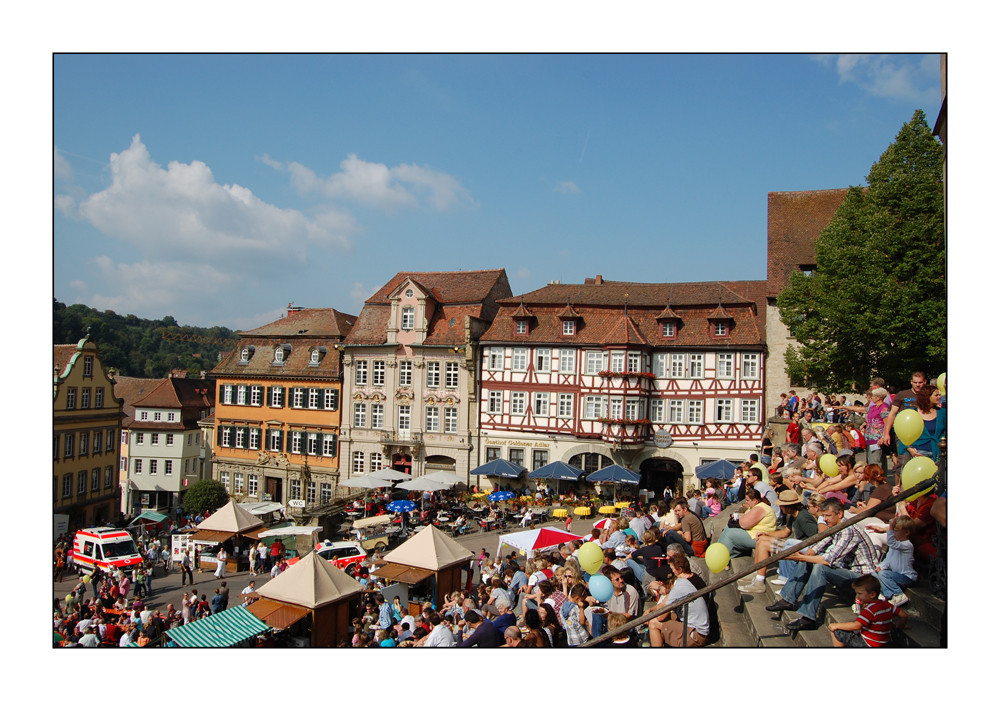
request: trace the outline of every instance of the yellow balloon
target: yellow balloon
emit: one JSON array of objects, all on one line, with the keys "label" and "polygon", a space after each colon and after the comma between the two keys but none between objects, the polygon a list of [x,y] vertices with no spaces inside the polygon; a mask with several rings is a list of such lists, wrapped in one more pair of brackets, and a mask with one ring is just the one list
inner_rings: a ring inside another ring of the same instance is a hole
[{"label": "yellow balloon", "polygon": [[941,373],[937,379],[936,386],[942,396],[946,396],[946,390],[945,386],[946,382],[946,373]]},{"label": "yellow balloon", "polygon": [[730,561],[730,554],[726,546],[721,543],[713,543],[705,550],[705,561],[707,566],[711,572],[716,573],[723,571]]},{"label": "yellow balloon", "polygon": [[600,571],[603,564],[603,553],[600,547],[596,544],[592,542],[585,542],[577,552],[577,558],[580,565],[587,573],[593,575]]},{"label": "yellow balloon", "polygon": [[821,470],[826,476],[831,477],[837,476],[839,473],[839,469],[834,455],[828,453],[821,456],[819,462],[819,466]]},{"label": "yellow balloon", "polygon": [[924,428],[924,424],[923,419],[917,411],[913,409],[906,409],[898,413],[893,423],[893,427],[897,437],[905,446],[910,446],[918,439],[923,432]]},{"label": "yellow balloon", "polygon": [[525,550],[519,550],[519,554],[522,556],[525,556],[526,554]]},{"label": "yellow balloon", "polygon": [[[927,479],[935,475],[937,471],[937,466],[932,459],[926,456],[919,456],[909,460],[903,468],[901,476],[901,487],[904,491]],[[932,491],[934,487],[933,486],[907,498],[907,501],[913,501],[919,497]]]},{"label": "yellow balloon", "polygon": [[87,575],[83,577],[83,582],[86,583],[90,583],[91,579],[91,575]]}]

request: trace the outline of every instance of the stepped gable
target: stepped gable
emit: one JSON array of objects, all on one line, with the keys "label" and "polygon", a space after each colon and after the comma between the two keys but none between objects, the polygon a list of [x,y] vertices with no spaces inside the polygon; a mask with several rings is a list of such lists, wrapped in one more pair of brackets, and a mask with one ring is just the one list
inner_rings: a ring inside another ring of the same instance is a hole
[{"label": "stepped gable", "polygon": [[828,225],[848,192],[847,188],[790,192],[768,192],[768,205],[767,295],[774,298],[787,284],[793,271],[816,265],[815,243],[819,235]]},{"label": "stepped gable", "polygon": [[[217,376],[254,378],[261,377],[285,377],[330,379],[340,377],[340,354],[336,347],[356,325],[357,317],[343,313],[333,308],[315,308],[298,310],[290,309],[286,316],[252,330],[238,332],[239,341],[235,349],[223,357],[212,373]],[[274,365],[274,351],[280,345],[287,345],[290,350],[281,364]],[[310,363],[310,352],[317,348],[324,351],[317,366]],[[240,361],[244,349],[252,350],[247,361]]]},{"label": "stepped gable", "polygon": [[409,279],[434,302],[434,310],[428,323],[425,345],[452,345],[465,343],[465,318],[470,317],[488,322],[492,321],[499,307],[497,300],[511,295],[505,269],[472,271],[422,272],[399,272],[367,300],[345,342],[350,345],[384,345],[387,341],[387,328],[392,310],[393,297]]},{"label": "stepped gable", "polygon": [[[553,345],[585,345],[598,346],[628,342],[658,347],[723,346],[761,346],[764,341],[763,296],[764,282],[631,283],[605,280],[598,277],[581,284],[553,284],[518,296],[500,300],[501,308],[492,326],[482,337],[482,342],[527,343]],[[721,339],[710,332],[709,319],[721,308],[733,319],[732,332]],[[537,320],[526,335],[516,335],[513,320],[522,305],[529,305]],[[659,326],[668,306],[680,322],[675,337],[663,338]],[[575,315],[580,319],[577,331],[572,337],[562,335],[562,319]],[[628,330],[623,312],[626,301],[628,308]]]}]

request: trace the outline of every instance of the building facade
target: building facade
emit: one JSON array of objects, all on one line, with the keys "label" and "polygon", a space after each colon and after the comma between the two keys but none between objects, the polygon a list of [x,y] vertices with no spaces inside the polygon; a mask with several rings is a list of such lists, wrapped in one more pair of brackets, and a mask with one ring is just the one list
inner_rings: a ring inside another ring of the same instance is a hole
[{"label": "building facade", "polygon": [[241,501],[273,501],[282,503],[298,514],[318,508],[332,500],[339,472],[342,375],[340,346],[357,318],[330,308],[304,309],[289,306],[286,316],[262,327],[239,333],[239,344],[210,374],[217,380],[212,467],[213,477],[223,483],[231,495]]},{"label": "building facade", "polygon": [[54,345],[54,405],[53,424],[54,446],[53,461],[54,513],[68,516],[68,527],[71,533],[75,529],[116,520],[119,514],[120,494],[117,465],[119,449],[118,437],[121,423],[121,406],[114,393],[114,382],[106,373],[101,363],[97,345],[88,335],[75,344]]},{"label": "building facade", "polygon": [[215,399],[215,380],[170,377],[158,381],[154,387],[133,400],[133,415],[126,420],[123,432],[128,446],[126,494],[127,514],[136,515],[143,510],[153,510],[173,514],[182,503],[185,491],[201,478],[202,432],[199,422],[211,412]]},{"label": "building facade", "polygon": [[135,402],[141,398],[161,383],[163,379],[151,378],[139,378],[117,375],[113,376],[116,396],[121,402],[123,416],[119,440],[119,454],[118,465],[119,481],[122,486],[121,492],[120,507],[121,512],[125,514],[131,513],[131,500],[128,494],[128,477],[130,434],[130,427],[135,415]]},{"label": "building facade", "polygon": [[344,345],[345,398],[344,447],[341,469],[342,479],[388,467],[416,476],[435,471],[454,471],[462,481],[468,482],[470,469],[476,466],[478,340],[496,316],[499,300],[512,294],[504,269],[477,271],[412,273],[402,271],[368,299]]},{"label": "building facade", "polygon": [[744,460],[760,443],[762,433],[765,344],[757,300],[764,301],[762,282],[649,284],[605,281],[599,275],[581,285],[556,284],[501,302],[497,317],[480,341],[481,391],[479,406],[481,462],[501,457],[531,470],[558,459],[590,472],[615,462],[641,474],[641,487],[658,493],[693,477],[696,465],[721,458]]}]

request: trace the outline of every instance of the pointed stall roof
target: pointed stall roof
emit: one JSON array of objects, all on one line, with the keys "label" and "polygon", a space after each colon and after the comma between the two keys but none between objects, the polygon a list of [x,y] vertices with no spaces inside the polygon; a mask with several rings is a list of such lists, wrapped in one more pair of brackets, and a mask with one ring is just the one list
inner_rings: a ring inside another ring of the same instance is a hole
[{"label": "pointed stall roof", "polygon": [[433,526],[428,526],[382,558],[387,562],[439,572],[449,566],[473,558],[475,553],[461,545],[452,538]]},{"label": "pointed stall roof", "polygon": [[231,499],[228,503],[203,521],[198,526],[199,530],[211,530],[236,534],[246,532],[265,525],[263,521],[239,506]]},{"label": "pointed stall roof", "polygon": [[260,587],[257,592],[261,597],[306,607],[312,609],[317,609],[347,597],[364,591],[364,587],[356,580],[319,555],[313,550],[278,576]]}]

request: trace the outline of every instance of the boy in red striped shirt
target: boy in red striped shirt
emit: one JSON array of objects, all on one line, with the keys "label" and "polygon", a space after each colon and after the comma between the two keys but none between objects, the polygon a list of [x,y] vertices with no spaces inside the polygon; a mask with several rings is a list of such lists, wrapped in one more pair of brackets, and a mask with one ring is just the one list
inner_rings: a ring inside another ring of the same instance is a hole
[{"label": "boy in red striped shirt", "polygon": [[856,620],[845,623],[831,623],[829,627],[834,647],[853,647],[860,648],[888,646],[894,620],[897,616],[900,620],[899,628],[905,627],[907,616],[906,612],[879,598],[882,586],[876,577],[867,574],[855,579],[852,583],[861,610]]}]

